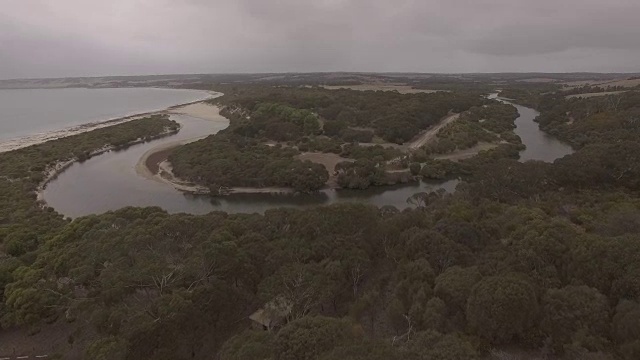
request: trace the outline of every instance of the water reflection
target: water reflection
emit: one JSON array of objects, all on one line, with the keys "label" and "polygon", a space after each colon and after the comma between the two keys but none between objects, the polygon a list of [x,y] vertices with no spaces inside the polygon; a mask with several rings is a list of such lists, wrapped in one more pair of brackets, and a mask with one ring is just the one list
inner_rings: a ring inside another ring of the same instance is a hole
[{"label": "water reflection", "polygon": [[518,110],[519,116],[515,122],[516,128],[514,131],[521,139],[526,148],[520,152],[520,162],[531,160],[538,160],[546,162],[552,162],[557,159],[573,153],[573,149],[568,145],[552,137],[539,129],[539,125],[533,120],[540,114],[536,110],[515,104],[500,98],[496,98],[501,102],[512,105]]},{"label": "water reflection", "polygon": [[389,205],[402,209],[412,206],[405,201],[416,192],[428,192],[443,188],[447,191],[454,191],[457,181],[449,181],[444,183],[422,182],[386,187],[376,187],[365,190],[324,190],[314,194],[235,194],[223,197],[183,194],[167,184],[147,179],[138,175],[134,169],[138,161],[147,151],[162,145],[217,133],[227,125],[183,115],[173,115],[170,117],[182,124],[182,129],[178,134],[151,142],[132,146],[124,150],[110,152],[90,159],[82,163],[74,164],[48,185],[44,193],[44,199],[50,206],[66,216],[75,217],[114,210],[128,206],[159,206],[171,213],[182,213],[203,214],[213,211],[222,211],[230,213],[263,213],[269,209],[281,207],[299,208],[345,202],[356,202],[382,206]]},{"label": "water reflection", "polygon": [[[263,213],[267,210],[280,207],[300,208],[338,203],[351,202],[365,203],[377,206],[393,206],[400,210],[414,206],[406,202],[408,198],[419,192],[429,192],[443,189],[448,192],[454,192],[458,180],[443,182],[419,182],[387,187],[375,187],[365,190],[324,190],[315,194],[235,194],[223,197],[183,194],[167,184],[147,179],[138,175],[135,170],[135,166],[144,153],[161,145],[216,133],[227,125],[182,115],[172,115],[172,119],[182,123],[182,130],[173,136],[134,146],[122,151],[114,151],[73,165],[48,186],[44,194],[44,199],[59,212],[70,217],[75,217],[114,210],[128,206],[159,206],[171,213],[182,213],[203,214],[213,211],[222,211],[230,213]],[[538,114],[535,110],[514,104],[521,116],[516,120],[516,132],[528,148],[521,153],[521,161],[532,160],[552,161],[572,152],[571,148],[542,132],[533,120]]]}]

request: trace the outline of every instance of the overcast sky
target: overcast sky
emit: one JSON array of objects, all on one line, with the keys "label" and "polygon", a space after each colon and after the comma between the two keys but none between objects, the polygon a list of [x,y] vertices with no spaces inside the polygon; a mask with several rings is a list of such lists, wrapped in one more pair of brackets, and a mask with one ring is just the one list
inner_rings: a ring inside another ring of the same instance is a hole
[{"label": "overcast sky", "polygon": [[584,71],[605,72],[640,72],[640,0],[121,0],[0,0],[0,78],[182,73],[349,71],[430,72]]}]

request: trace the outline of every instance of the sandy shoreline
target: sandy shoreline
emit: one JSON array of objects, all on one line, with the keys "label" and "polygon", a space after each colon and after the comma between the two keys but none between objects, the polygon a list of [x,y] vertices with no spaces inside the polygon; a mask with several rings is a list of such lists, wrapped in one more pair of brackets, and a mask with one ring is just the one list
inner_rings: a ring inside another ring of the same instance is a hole
[{"label": "sandy shoreline", "polygon": [[170,114],[177,109],[193,104],[198,104],[222,96],[222,93],[207,91],[208,97],[187,103],[179,104],[166,108],[116,118],[74,126],[62,129],[45,132],[7,140],[0,143],[0,153],[7,152],[43,143],[49,141],[55,140],[95,130],[120,124],[154,115],[166,114]]},{"label": "sandy shoreline", "polygon": [[[37,134],[21,138],[8,141],[0,144],[0,152],[7,152],[53,140],[57,140],[63,138],[119,124],[157,114],[170,114],[177,109],[192,105],[202,104],[206,101],[222,96],[223,94],[215,92],[207,92],[210,96],[204,99],[179,105],[176,105],[163,110],[142,113],[105,121],[85,124],[65,129],[50,132],[42,134]],[[44,178],[37,187],[36,194],[37,201],[44,202],[43,193],[47,185],[79,159],[74,159],[60,161],[48,167],[44,172]],[[113,150],[113,146],[106,146],[92,152],[88,158],[97,156]],[[174,131],[167,131],[154,137],[156,139],[171,135],[177,133]],[[138,139],[126,145],[131,146],[146,140]]]},{"label": "sandy shoreline", "polygon": [[[36,190],[36,199],[40,202],[44,201],[44,191],[47,185],[68,168],[79,160],[76,158],[60,161],[49,167],[44,171],[44,179],[41,181]],[[127,147],[132,146],[147,141],[157,139],[177,133],[175,130],[168,129],[152,138],[142,139],[140,138],[127,144]],[[104,146],[104,147],[93,151],[89,154],[88,158],[94,157],[114,150],[117,148],[113,146]]]},{"label": "sandy shoreline", "polygon": [[[205,135],[187,139],[180,140],[160,145],[153,148],[144,153],[137,163],[135,168],[138,175],[156,181],[160,180],[156,175],[159,169],[159,164],[164,161],[170,150],[176,147],[205,138],[210,135]],[[165,112],[169,114],[186,115],[192,117],[219,123],[227,124],[230,122],[220,114],[220,109],[214,105],[209,105],[202,102],[199,102],[171,108]]]},{"label": "sandy shoreline", "polygon": [[[171,186],[177,190],[187,193],[198,194],[210,194],[211,192],[209,188],[180,179],[173,174],[173,170],[170,163],[167,161],[167,157],[173,148],[183,145],[205,138],[210,135],[206,135],[193,138],[181,140],[160,145],[149,150],[140,158],[136,164],[135,169],[138,175],[150,180],[160,182]],[[167,112],[170,114],[179,114],[214,122],[221,122],[228,124],[229,120],[220,115],[220,109],[219,107],[202,103],[197,103],[184,106],[176,107]],[[241,194],[272,193],[294,193],[293,189],[285,188],[268,187],[262,188],[238,187],[225,188],[218,189],[218,195]]]},{"label": "sandy shoreline", "polygon": [[[163,169],[160,165],[166,162],[166,158],[172,149],[179,146],[202,139],[208,136],[208,135],[193,138],[180,140],[160,145],[153,148],[144,153],[135,165],[135,170],[138,175],[150,180],[168,184],[181,191],[196,193],[203,193],[206,189],[200,186],[183,181],[173,176],[170,167]],[[222,122],[228,124],[228,120],[219,114],[220,110],[217,106],[209,105],[201,103],[189,104],[185,106],[175,107],[166,112],[170,114],[175,114],[186,115],[214,122]],[[166,176],[161,176],[164,172]]]}]

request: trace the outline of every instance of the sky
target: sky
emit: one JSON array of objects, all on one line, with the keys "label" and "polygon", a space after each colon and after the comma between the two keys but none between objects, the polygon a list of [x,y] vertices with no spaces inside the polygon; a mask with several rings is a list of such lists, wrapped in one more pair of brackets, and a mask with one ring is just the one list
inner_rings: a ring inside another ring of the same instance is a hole
[{"label": "sky", "polygon": [[640,0],[178,0],[0,0],[0,79],[50,77],[192,73],[290,72],[336,71],[457,73],[466,72],[569,72],[580,71],[603,72],[640,72]]}]

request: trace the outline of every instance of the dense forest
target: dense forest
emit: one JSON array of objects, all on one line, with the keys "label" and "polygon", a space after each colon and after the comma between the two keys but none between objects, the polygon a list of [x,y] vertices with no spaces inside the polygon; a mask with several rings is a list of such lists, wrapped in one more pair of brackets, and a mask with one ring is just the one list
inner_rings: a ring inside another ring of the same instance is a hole
[{"label": "dense forest", "polygon": [[219,101],[226,105],[235,106],[250,113],[250,119],[243,124],[238,125],[234,132],[251,137],[264,137],[278,142],[284,139],[274,138],[274,134],[279,133],[276,137],[286,136],[284,141],[297,139],[302,135],[319,134],[322,127],[326,136],[339,138],[345,142],[369,140],[375,135],[387,142],[402,144],[417,135],[419,131],[437,123],[450,112],[460,112],[485,103],[481,92],[446,92],[407,94],[384,91],[327,90],[322,88],[245,86],[220,89],[226,94]]},{"label": "dense forest", "polygon": [[[215,101],[231,121],[229,128],[209,138],[180,147],[168,157],[178,177],[206,186],[216,193],[218,188],[241,187],[288,187],[300,192],[311,192],[324,187],[329,177],[335,174],[337,185],[344,188],[361,189],[374,186],[402,183],[412,180],[407,160],[400,163],[407,171],[403,173],[390,173],[386,171],[390,162],[407,156],[399,145],[411,140],[452,113],[464,112],[463,120],[458,121],[439,135],[443,138],[424,153],[442,153],[471,147],[481,141],[490,142],[519,141],[512,132],[516,115],[515,108],[485,98],[478,91],[405,94],[381,91],[329,90],[322,88],[298,87],[228,86],[220,88],[226,94]],[[296,160],[295,155],[308,151],[337,154],[348,160],[335,169],[327,169],[317,164]]]},{"label": "dense forest", "polygon": [[461,117],[454,122],[448,125],[437,133],[437,141],[427,144],[424,148],[427,153],[443,154],[458,150],[471,148],[481,142],[490,143],[506,143],[521,144],[519,137],[513,133],[515,126],[514,122],[518,115],[516,108],[510,105],[498,103],[487,105],[480,107],[474,107],[462,113]]},{"label": "dense forest", "polygon": [[36,190],[56,164],[72,160],[83,161],[97,152],[111,149],[118,150],[137,142],[146,141],[173,133],[179,130],[179,125],[165,116],[153,116],[125,123],[9,152],[0,154],[0,241],[3,253],[11,256],[0,260],[0,293],[11,278],[9,274],[18,266],[23,263],[17,259],[23,259],[28,262],[32,260],[35,250],[54,232],[64,225],[61,216],[50,209],[43,209],[36,201]]},{"label": "dense forest", "polygon": [[[3,299],[0,309],[3,329],[25,328],[34,334],[58,323],[74,330],[67,343],[58,345],[61,358],[75,351],[87,359],[146,359],[297,360],[402,359],[431,360],[505,358],[523,353],[542,358],[638,360],[640,354],[640,145],[638,141],[640,101],[636,92],[606,97],[571,100],[555,94],[539,95],[540,127],[573,144],[577,152],[551,163],[516,161],[519,147],[514,141],[460,163],[414,157],[411,171],[434,177],[465,174],[455,194],[419,193],[410,199],[418,207],[405,210],[348,204],[302,210],[280,209],[258,214],[171,215],[158,208],[132,208],[66,221],[51,209],[39,206],[33,193],[47,168],[58,161],[80,157],[109,145],[125,144],[153,133],[157,136],[173,126],[168,120],[132,122],[0,155],[0,244],[0,283]],[[286,117],[310,134],[319,131],[314,122],[330,118],[312,98],[281,94],[298,90],[275,88],[272,96],[249,101],[237,96],[242,108]],[[223,162],[216,148],[235,153],[240,145],[261,154],[253,171],[262,170],[286,157],[290,163],[294,150],[283,145],[270,147],[238,136],[231,127],[227,136],[207,139],[200,155]],[[273,303],[285,304],[280,326],[256,329],[249,316]],[[510,108],[504,107],[502,121],[485,125],[498,135],[509,130]],[[374,136],[384,136],[374,123],[348,123],[373,128]],[[473,101],[462,104],[460,111],[483,104]],[[286,173],[289,162],[269,171]],[[232,162],[237,169],[245,161],[240,154]],[[449,104],[433,114],[440,116],[449,112]],[[468,115],[482,120],[479,108]],[[210,174],[212,184],[226,181]]]},{"label": "dense forest", "polygon": [[170,155],[169,159],[173,166],[173,172],[180,177],[201,184],[205,184],[212,189],[212,193],[217,193],[216,189],[231,187],[267,187],[271,186],[292,188],[297,191],[304,192],[310,192],[319,189],[324,186],[329,176],[325,167],[320,164],[293,159],[299,152],[292,148],[260,144],[240,136],[233,135],[227,136],[217,135],[179,148]]}]

